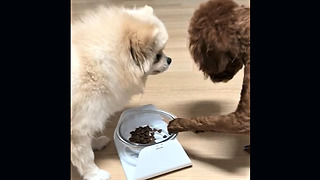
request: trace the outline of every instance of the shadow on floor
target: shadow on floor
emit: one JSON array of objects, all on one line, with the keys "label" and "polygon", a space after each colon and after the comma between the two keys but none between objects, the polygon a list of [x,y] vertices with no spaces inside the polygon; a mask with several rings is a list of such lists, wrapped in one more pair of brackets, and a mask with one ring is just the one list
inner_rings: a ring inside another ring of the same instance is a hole
[{"label": "shadow on floor", "polygon": [[183,106],[184,112],[183,111],[184,116],[182,117],[188,118],[200,116],[218,115],[222,112],[221,105],[222,102],[216,101],[197,101],[199,102],[194,102],[186,104],[180,105],[177,106]]},{"label": "shadow on floor", "polygon": [[[213,157],[203,156],[196,153],[192,150],[185,147],[184,148],[190,159],[200,161],[219,168],[229,172],[236,173],[238,169],[243,168],[250,167],[250,154],[246,153],[245,151],[243,155],[241,155],[233,156],[233,157],[226,159],[219,157]],[[234,147],[238,147],[240,146],[236,146]]]}]

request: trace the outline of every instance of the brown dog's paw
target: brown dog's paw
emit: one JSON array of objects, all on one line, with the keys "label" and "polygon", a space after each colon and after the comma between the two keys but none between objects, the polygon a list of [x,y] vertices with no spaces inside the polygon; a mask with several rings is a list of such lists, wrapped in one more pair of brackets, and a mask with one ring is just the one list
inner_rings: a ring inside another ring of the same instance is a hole
[{"label": "brown dog's paw", "polygon": [[244,147],[244,151],[248,152],[250,155],[250,145],[247,145]]},{"label": "brown dog's paw", "polygon": [[171,120],[168,125],[167,127],[169,134],[174,133],[176,133],[188,130],[183,126],[183,125],[185,121],[189,121],[183,118],[177,118],[172,120]]}]

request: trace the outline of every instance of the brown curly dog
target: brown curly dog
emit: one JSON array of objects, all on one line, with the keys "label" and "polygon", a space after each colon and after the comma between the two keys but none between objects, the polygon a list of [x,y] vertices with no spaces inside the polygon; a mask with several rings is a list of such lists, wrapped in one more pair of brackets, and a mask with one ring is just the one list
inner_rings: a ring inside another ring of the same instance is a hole
[{"label": "brown curly dog", "polygon": [[[250,8],[240,6],[231,0],[210,0],[199,7],[194,13],[189,26],[189,34],[190,42],[189,46],[190,52],[195,62],[208,78],[208,75],[214,83],[221,82],[226,82],[233,78],[236,73],[244,66],[244,74],[240,100],[237,108],[234,112],[225,115],[209,116],[201,116],[190,119],[178,118],[170,122],[167,129],[170,133],[174,132],[191,131],[197,132],[205,131],[250,134]],[[246,151],[250,152],[250,145],[245,147]]]}]

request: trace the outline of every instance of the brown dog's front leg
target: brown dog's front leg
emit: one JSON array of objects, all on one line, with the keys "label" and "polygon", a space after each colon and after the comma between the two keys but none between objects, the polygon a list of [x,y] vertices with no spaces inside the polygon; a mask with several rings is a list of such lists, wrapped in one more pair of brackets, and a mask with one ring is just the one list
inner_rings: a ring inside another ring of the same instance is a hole
[{"label": "brown dog's front leg", "polygon": [[207,131],[224,132],[235,133],[248,134],[250,131],[250,115],[249,117],[238,114],[240,113],[234,112],[236,113],[231,113],[227,115],[211,116],[201,116],[196,118],[190,119],[178,118],[173,120],[169,122],[168,127],[168,129],[169,133],[173,133],[185,131]]},{"label": "brown dog's front leg", "polygon": [[250,134],[250,61],[248,61],[245,66],[244,73],[243,82],[240,99],[238,106],[235,112],[226,115],[208,116],[202,116],[190,119],[178,118],[171,121],[168,125],[168,129],[169,133],[179,132],[186,131],[195,131],[193,132],[202,131],[209,131],[222,132],[233,133]]}]

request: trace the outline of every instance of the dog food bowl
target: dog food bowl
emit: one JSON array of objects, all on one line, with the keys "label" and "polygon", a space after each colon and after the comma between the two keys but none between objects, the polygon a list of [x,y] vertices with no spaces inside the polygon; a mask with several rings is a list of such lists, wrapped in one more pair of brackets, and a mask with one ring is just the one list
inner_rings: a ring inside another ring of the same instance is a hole
[{"label": "dog food bowl", "polygon": [[[176,117],[170,113],[160,110],[144,109],[146,110],[142,110],[132,111],[127,113],[119,119],[120,123],[116,131],[116,135],[119,140],[127,147],[133,152],[138,154],[143,148],[154,145],[166,142],[167,141],[175,139],[178,133],[169,134],[167,128],[168,123]],[[143,144],[132,142],[129,139],[131,136],[130,132],[134,131],[140,127],[144,127],[148,126],[153,129],[157,129],[157,130],[161,129],[161,132],[154,132],[155,141],[151,143],[147,144]]]}]

